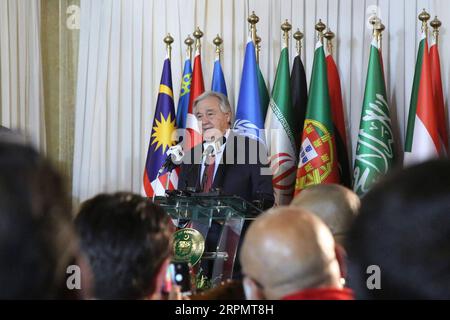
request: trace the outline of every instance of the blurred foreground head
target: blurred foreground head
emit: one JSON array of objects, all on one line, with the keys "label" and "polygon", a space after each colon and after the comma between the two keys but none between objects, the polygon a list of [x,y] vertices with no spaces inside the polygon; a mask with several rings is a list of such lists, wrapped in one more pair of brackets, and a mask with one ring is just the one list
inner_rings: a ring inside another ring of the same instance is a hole
[{"label": "blurred foreground head", "polygon": [[245,236],[240,258],[244,276],[244,286],[247,299],[283,299],[302,290],[321,288],[342,288],[340,281],[340,268],[335,252],[335,244],[330,231],[318,217],[306,210],[292,207],[278,207],[267,212],[258,217],[250,226]]},{"label": "blurred foreground head", "polygon": [[66,287],[67,267],[72,264],[76,264],[77,250],[76,238],[72,224],[72,218],[67,195],[60,177],[44,158],[39,155],[34,149],[18,142],[20,139],[13,135],[0,140],[0,299],[42,299],[67,298],[76,292],[69,292]]},{"label": "blurred foreground head", "polygon": [[162,208],[152,203],[149,199],[130,193],[117,193],[115,194],[101,194],[83,203],[76,220],[76,227],[80,238],[82,250],[87,256],[94,275],[94,296],[98,299],[134,299],[157,298],[171,257],[172,242],[172,224],[169,217]]},{"label": "blurred foreground head", "polygon": [[[348,244],[350,285],[355,289],[357,298],[364,299],[450,299],[450,162],[436,160],[405,169],[388,176],[363,197],[360,212],[349,235]],[[377,281],[381,289],[368,290],[368,287],[377,288]]]}]

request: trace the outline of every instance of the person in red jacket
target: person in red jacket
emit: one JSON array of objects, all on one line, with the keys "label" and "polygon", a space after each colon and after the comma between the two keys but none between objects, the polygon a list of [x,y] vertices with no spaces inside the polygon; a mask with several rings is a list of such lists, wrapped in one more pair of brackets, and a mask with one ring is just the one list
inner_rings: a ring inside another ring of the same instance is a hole
[{"label": "person in red jacket", "polygon": [[250,226],[245,237],[240,258],[244,277],[244,288],[247,299],[252,300],[268,299],[273,300],[349,300],[354,298],[351,290],[343,287],[340,280],[341,274],[341,268],[336,253],[334,239],[329,229],[319,218],[309,211],[294,207],[279,207],[268,211],[256,219]]}]

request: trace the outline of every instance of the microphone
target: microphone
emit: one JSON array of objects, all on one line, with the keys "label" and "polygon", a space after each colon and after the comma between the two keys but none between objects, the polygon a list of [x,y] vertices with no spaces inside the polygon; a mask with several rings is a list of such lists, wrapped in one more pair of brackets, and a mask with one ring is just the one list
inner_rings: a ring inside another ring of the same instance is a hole
[{"label": "microphone", "polygon": [[159,176],[164,170],[165,169],[167,169],[167,171],[171,171],[175,168],[181,164],[182,159],[185,155],[183,149],[181,145],[181,143],[177,144],[177,145],[170,147],[166,153],[166,158],[158,173]]},{"label": "microphone", "polygon": [[204,142],[203,145],[204,148],[203,157],[204,158],[208,156],[215,156],[220,150],[220,149],[224,143],[225,137],[222,137],[216,140],[214,136],[209,140]]}]

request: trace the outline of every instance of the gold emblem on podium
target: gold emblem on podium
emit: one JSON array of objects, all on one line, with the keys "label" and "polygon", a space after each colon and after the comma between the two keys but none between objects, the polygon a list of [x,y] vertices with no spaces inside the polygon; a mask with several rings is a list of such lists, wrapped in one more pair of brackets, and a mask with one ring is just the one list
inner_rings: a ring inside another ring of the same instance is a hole
[{"label": "gold emblem on podium", "polygon": [[193,266],[198,263],[202,256],[204,251],[205,245],[205,241],[203,237],[200,232],[194,229],[190,228],[186,228],[176,231],[174,234],[173,248],[174,256],[172,260],[175,262],[189,262]]}]

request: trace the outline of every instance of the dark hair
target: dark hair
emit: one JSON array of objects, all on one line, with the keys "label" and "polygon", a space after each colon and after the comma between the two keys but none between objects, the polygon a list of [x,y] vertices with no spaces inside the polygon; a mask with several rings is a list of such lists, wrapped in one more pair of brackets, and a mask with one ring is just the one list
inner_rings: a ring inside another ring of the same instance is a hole
[{"label": "dark hair", "polygon": [[[437,160],[418,165],[393,174],[377,185],[362,199],[360,214],[356,219],[348,240],[350,286],[354,288],[357,298],[368,299],[450,299],[450,162]],[[367,290],[366,281],[370,275],[365,272],[370,265],[378,265],[381,272],[381,290]]]},{"label": "dark hair", "polygon": [[61,298],[66,297],[66,268],[75,261],[76,251],[76,239],[72,224],[72,220],[68,197],[59,174],[32,147],[1,141],[0,147],[0,299],[38,299]]},{"label": "dark hair", "polygon": [[81,247],[90,262],[94,278],[94,296],[99,299],[140,299],[152,294],[155,289],[155,276],[165,259],[170,256],[171,248],[172,229],[169,217],[162,208],[152,203],[149,199],[130,193],[117,193],[115,194],[101,194],[85,202],[82,206],[76,220],[76,227],[80,237]]}]

